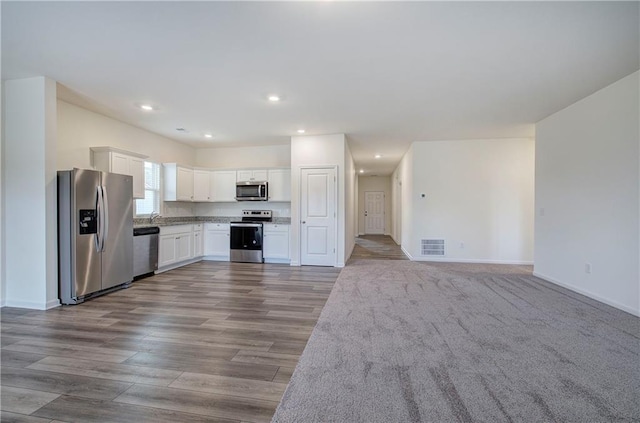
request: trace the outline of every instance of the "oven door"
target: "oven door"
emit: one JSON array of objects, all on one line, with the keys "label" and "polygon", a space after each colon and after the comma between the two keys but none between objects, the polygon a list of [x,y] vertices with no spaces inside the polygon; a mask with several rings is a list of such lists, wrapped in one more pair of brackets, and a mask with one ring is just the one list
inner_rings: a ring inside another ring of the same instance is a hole
[{"label": "oven door", "polygon": [[230,261],[239,262],[248,262],[263,263],[263,258],[262,246],[263,238],[263,225],[260,223],[232,223],[230,226]]}]

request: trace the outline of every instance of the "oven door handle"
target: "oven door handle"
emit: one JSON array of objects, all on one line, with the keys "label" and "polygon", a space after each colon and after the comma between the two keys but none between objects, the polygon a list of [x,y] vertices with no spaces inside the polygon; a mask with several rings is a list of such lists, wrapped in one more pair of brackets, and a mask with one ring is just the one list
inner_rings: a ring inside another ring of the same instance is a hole
[{"label": "oven door handle", "polygon": [[264,225],[260,223],[239,223],[237,224],[231,224],[230,227],[261,227]]}]

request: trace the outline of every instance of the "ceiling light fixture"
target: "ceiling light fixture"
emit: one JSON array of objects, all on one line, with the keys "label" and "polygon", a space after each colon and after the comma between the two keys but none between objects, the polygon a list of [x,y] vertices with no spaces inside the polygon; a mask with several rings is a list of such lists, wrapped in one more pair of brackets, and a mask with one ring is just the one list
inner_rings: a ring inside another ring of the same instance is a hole
[{"label": "ceiling light fixture", "polygon": [[360,169],[359,173],[364,173],[364,170],[362,169]]},{"label": "ceiling light fixture", "polygon": [[153,106],[152,106],[148,104],[143,104],[139,106],[141,107],[140,108],[146,111],[152,111],[154,110]]},{"label": "ceiling light fixture", "polygon": [[213,135],[209,133],[205,133],[204,136],[206,138],[212,138],[213,136]]},{"label": "ceiling light fixture", "polygon": [[373,157],[376,159],[380,159],[382,156],[379,154],[377,154]]},{"label": "ceiling light fixture", "polygon": [[277,95],[269,95],[268,98],[268,100],[272,102],[276,102],[280,101],[280,97]]},{"label": "ceiling light fixture", "polygon": [[305,130],[303,129],[298,129],[297,132],[301,134],[304,134],[305,132]]}]

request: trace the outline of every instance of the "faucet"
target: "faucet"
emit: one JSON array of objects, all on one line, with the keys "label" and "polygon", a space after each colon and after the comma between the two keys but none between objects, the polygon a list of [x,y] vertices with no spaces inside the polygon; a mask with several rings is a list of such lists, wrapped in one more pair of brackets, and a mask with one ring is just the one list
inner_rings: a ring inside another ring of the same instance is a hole
[{"label": "faucet", "polygon": [[158,217],[159,217],[159,213],[154,211],[153,210],[150,214],[149,219],[149,223],[152,224],[154,220]]}]

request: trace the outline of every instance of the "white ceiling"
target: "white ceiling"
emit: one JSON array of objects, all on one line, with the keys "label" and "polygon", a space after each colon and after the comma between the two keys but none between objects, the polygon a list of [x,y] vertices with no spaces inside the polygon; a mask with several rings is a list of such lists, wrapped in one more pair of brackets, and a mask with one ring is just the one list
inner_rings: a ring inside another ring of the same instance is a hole
[{"label": "white ceiling", "polygon": [[[62,98],[195,147],[238,146],[286,144],[300,127],[310,134],[346,133],[358,168],[379,174],[390,174],[412,141],[533,136],[535,122],[639,69],[639,2],[405,2],[321,2],[37,2],[2,2],[2,78],[9,79],[45,75],[63,84]],[[144,102],[152,103],[160,109],[151,113],[141,111],[135,104]],[[270,104],[265,96],[276,92],[284,98],[279,104]],[[178,126],[188,129],[187,135],[176,132]],[[203,137],[205,131],[215,135],[211,141]],[[375,161],[376,152],[384,157]]]}]

